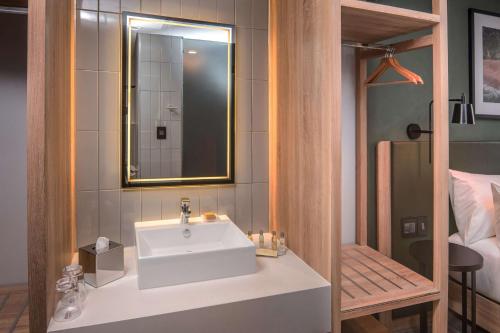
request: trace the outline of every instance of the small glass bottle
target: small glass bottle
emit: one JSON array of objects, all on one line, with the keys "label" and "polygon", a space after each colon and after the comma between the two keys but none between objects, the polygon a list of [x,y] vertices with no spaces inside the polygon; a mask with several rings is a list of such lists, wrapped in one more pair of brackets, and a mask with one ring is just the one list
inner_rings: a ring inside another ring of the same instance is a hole
[{"label": "small glass bottle", "polygon": [[247,234],[248,239],[253,242],[253,236],[252,231],[248,231]]},{"label": "small glass bottle", "polygon": [[263,230],[260,230],[259,233],[259,248],[263,248],[264,246],[264,234]]},{"label": "small glass bottle", "polygon": [[69,265],[63,268],[63,272],[62,270],[63,275],[74,279],[76,283],[76,292],[77,290],[79,296],[82,303],[86,300],[87,294],[82,266],[78,265],[74,264],[76,265]]},{"label": "small glass bottle", "polygon": [[271,239],[272,245],[272,250],[277,250],[278,246],[277,234],[276,231],[272,231],[272,241]]},{"label": "small glass bottle", "polygon": [[284,255],[286,253],[285,236],[284,232],[281,232],[280,235],[278,249],[278,255]]},{"label": "small glass bottle", "polygon": [[72,320],[80,316],[82,311],[81,308],[80,298],[76,290],[75,279],[68,276],[66,276],[56,281],[56,291],[57,291],[63,294],[57,306],[56,310],[54,314],[54,320],[59,322],[63,322]]}]

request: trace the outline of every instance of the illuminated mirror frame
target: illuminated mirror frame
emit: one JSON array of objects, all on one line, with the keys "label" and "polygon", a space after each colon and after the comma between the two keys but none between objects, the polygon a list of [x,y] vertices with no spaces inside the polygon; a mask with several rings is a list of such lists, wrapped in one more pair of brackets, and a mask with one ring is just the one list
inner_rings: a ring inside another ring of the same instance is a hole
[{"label": "illuminated mirror frame", "polygon": [[[234,176],[235,134],[235,105],[234,101],[235,63],[235,44],[234,40],[235,36],[235,26],[231,25],[207,22],[127,12],[123,12],[122,17],[122,80],[123,84],[122,97],[122,187],[174,186],[183,186],[215,184],[234,184],[235,174]],[[164,24],[204,29],[210,29],[227,32],[228,40],[228,84],[227,119],[228,123],[227,130],[227,172],[225,176],[203,177],[189,177],[171,178],[135,179],[130,177],[131,128],[130,115],[133,111],[129,108],[132,92],[132,80],[131,75],[132,61],[131,57],[132,51],[132,45],[131,41],[132,27],[134,20],[141,21],[159,22],[160,21]]]}]

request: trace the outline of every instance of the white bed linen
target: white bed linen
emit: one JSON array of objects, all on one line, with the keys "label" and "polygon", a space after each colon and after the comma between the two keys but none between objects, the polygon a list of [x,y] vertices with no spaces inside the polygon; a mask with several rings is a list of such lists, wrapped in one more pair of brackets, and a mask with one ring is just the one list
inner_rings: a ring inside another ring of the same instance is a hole
[{"label": "white bed linen", "polygon": [[[484,261],[483,268],[476,272],[476,284],[477,292],[497,302],[500,302],[500,243],[496,237],[489,237],[491,238],[484,239],[470,245],[468,247],[474,250],[483,256]],[[465,245],[461,237],[457,232],[449,237],[449,242],[461,245]],[[450,276],[459,281],[461,281],[461,273],[450,272]],[[470,274],[467,275],[468,286],[470,287]]]}]

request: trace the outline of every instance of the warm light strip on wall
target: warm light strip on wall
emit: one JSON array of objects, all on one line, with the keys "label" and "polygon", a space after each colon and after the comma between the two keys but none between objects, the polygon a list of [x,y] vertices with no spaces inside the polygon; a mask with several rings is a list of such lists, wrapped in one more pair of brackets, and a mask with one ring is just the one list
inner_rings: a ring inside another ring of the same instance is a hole
[{"label": "warm light strip on wall", "polygon": [[[130,183],[141,183],[169,181],[180,181],[213,180],[226,180],[231,178],[231,145],[232,141],[231,132],[231,123],[233,120],[231,116],[232,87],[232,59],[231,55],[232,47],[232,29],[227,27],[185,23],[158,19],[133,16],[127,16],[127,29],[128,41],[127,50],[128,54],[127,65],[128,70],[127,87],[127,165],[127,181]],[[157,178],[131,179],[131,172],[131,96],[132,92],[131,88],[132,84],[131,80],[132,66],[132,29],[133,21],[144,22],[144,21],[160,23],[164,24],[194,28],[202,28],[214,30],[218,30],[227,32],[228,56],[228,68],[227,111],[227,172],[227,176],[205,177],[165,178]]]}]

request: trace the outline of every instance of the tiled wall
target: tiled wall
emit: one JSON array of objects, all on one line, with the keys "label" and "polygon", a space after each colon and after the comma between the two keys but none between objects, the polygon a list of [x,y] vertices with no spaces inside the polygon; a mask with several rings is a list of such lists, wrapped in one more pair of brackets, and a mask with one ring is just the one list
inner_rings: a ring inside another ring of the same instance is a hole
[{"label": "tiled wall", "polygon": [[[137,97],[137,128],[134,133],[139,133],[138,140],[139,160],[135,165],[138,171],[138,178],[174,178],[182,176],[182,117],[183,57],[183,39],[179,37],[140,33],[138,33],[136,45],[137,71],[138,82],[136,91]],[[161,140],[157,139],[157,129],[160,125],[166,128],[166,139]]]},{"label": "tiled wall", "polygon": [[[95,240],[98,235],[103,235],[128,245],[133,245],[133,222],[166,218],[177,218],[179,214],[179,199],[184,196],[191,197],[193,217],[207,210],[229,215],[243,231],[268,229],[268,185],[267,36],[268,4],[266,0],[76,0],[76,110],[77,144],[76,171],[78,246],[85,245]],[[120,10],[233,24],[237,25],[236,32],[236,185],[186,188],[136,189],[120,189],[120,69],[121,19]]]}]

